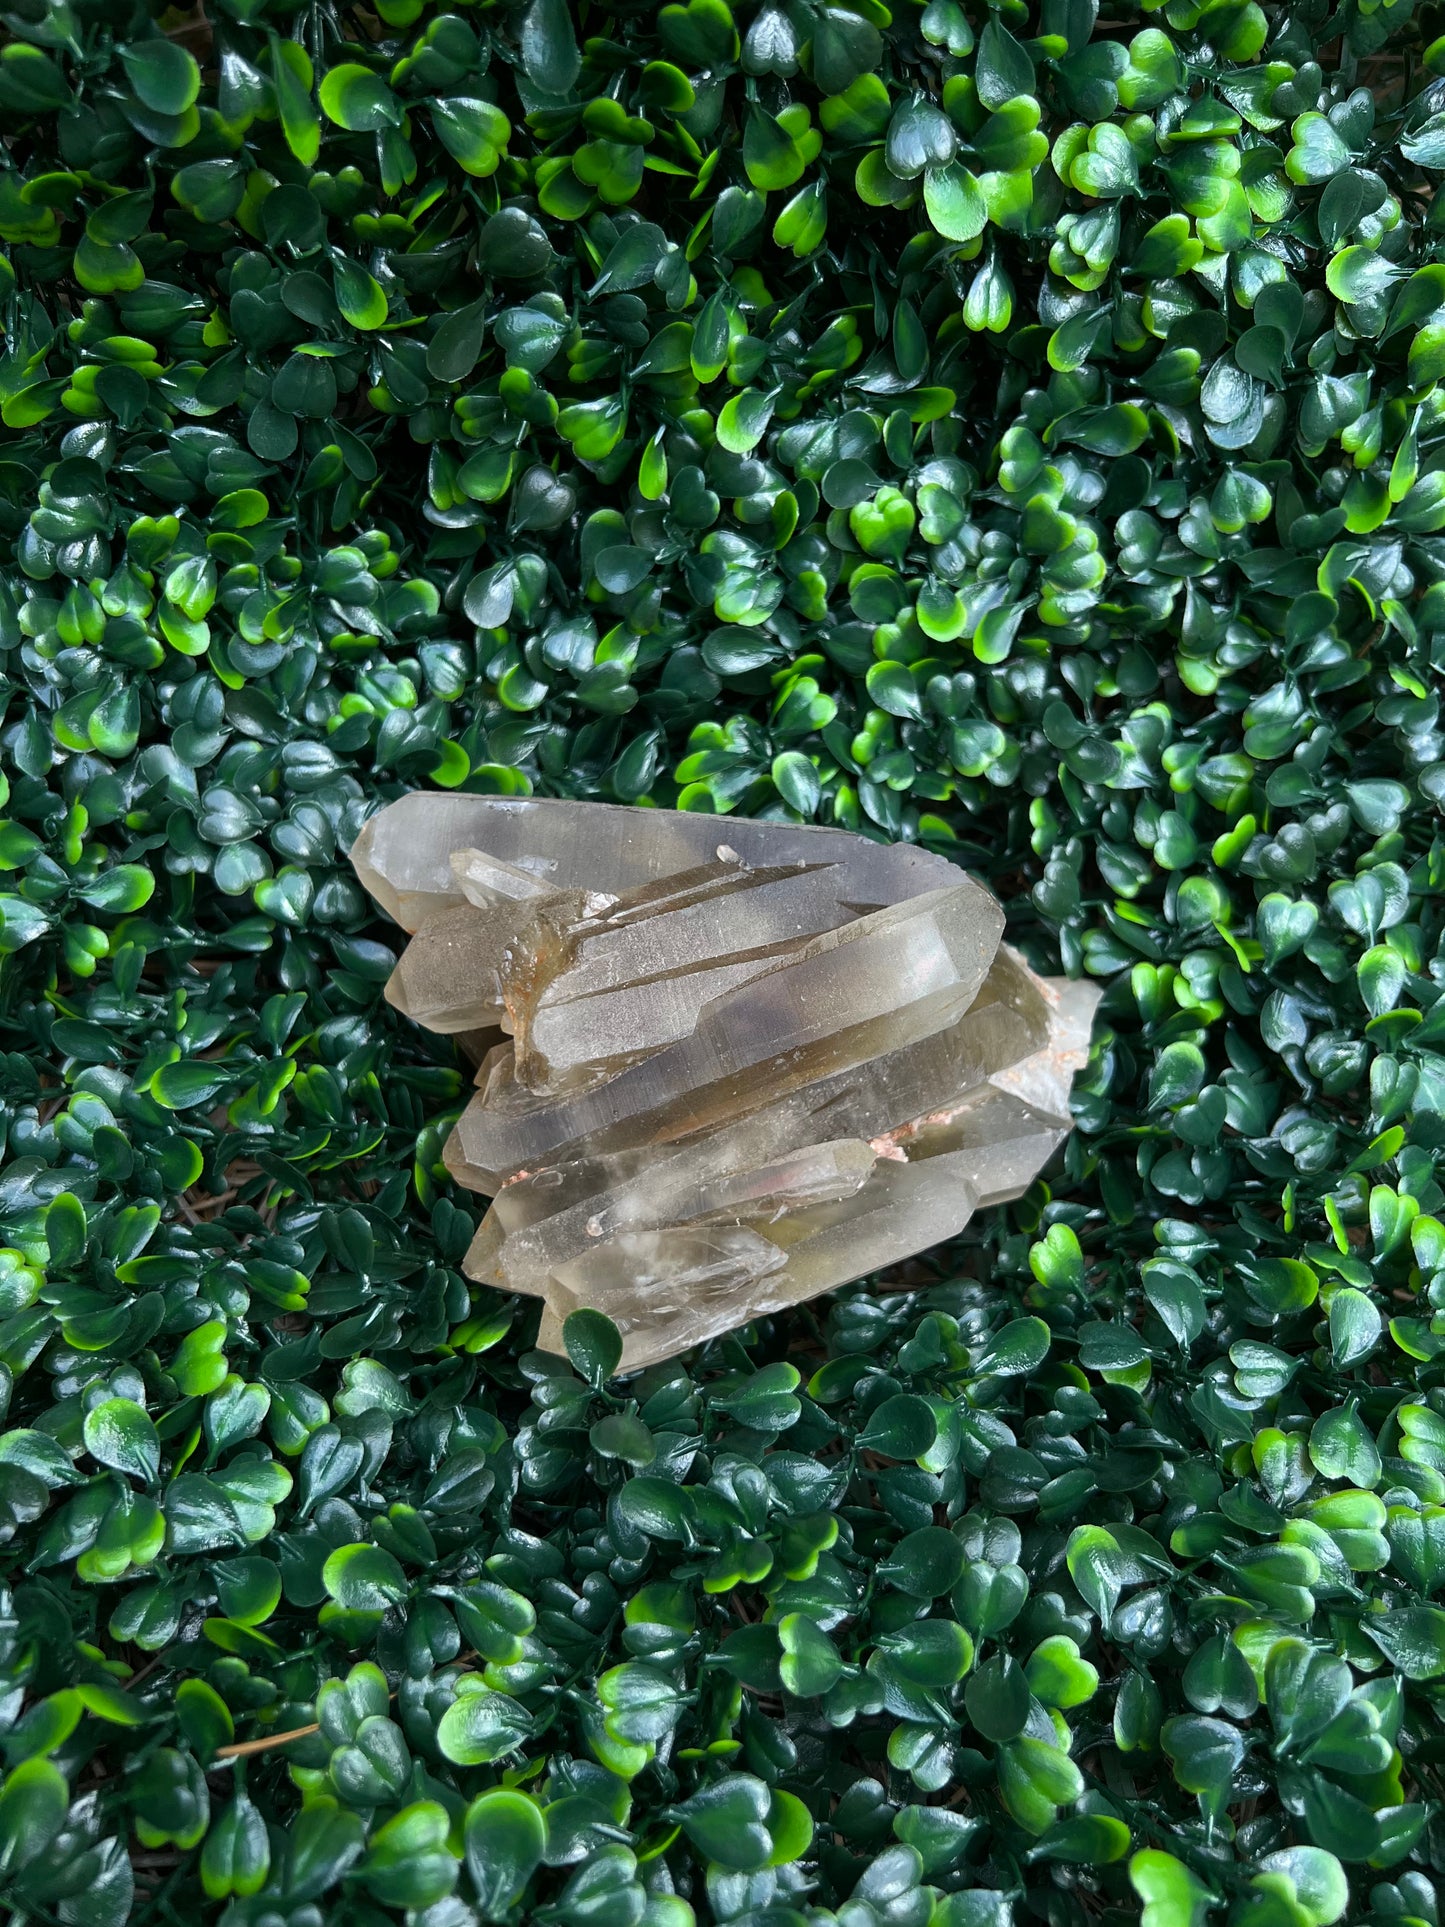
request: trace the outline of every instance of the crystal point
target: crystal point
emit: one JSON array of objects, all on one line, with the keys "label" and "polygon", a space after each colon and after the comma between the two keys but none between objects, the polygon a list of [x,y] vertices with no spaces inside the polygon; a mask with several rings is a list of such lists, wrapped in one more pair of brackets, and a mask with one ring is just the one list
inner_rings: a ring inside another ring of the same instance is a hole
[{"label": "crystal point", "polygon": [[1021,1195],[1070,1129],[1069,1084],[1086,1059],[1097,988],[1038,976],[1001,941],[1004,915],[989,892],[940,856],[828,829],[568,801],[412,794],[370,818],[351,853],[363,885],[413,936],[386,991],[394,1006],[427,1028],[492,1041],[444,1157],[456,1179],[493,1199],[464,1264],[476,1281],[544,1300],[539,1345],[559,1350],[563,1320],[583,1306],[605,1311],[624,1336],[623,1370],[633,1370],[906,1258],[960,1231],[976,1209]]}]

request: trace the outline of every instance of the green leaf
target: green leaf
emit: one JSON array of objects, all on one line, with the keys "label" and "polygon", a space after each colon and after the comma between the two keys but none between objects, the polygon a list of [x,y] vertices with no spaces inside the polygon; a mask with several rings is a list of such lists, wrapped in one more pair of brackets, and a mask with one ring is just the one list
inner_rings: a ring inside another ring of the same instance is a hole
[{"label": "green leaf", "polygon": [[297,43],[271,35],[269,39],[270,63],[280,121],[287,144],[295,158],[308,168],[317,161],[320,144],[320,117],[312,98],[314,71],[309,57]]},{"label": "green leaf", "polygon": [[255,1895],[264,1886],[270,1869],[270,1845],[262,1813],[242,1791],[211,1825],[202,1848],[200,1866],[203,1887],[207,1897],[217,1900]]},{"label": "green leaf", "polygon": [[192,1750],[203,1760],[211,1760],[221,1746],[230,1743],[234,1736],[234,1725],[229,1709],[213,1687],[198,1678],[181,1681],[176,1693],[176,1707],[181,1730]]},{"label": "green leaf", "polygon": [[1041,1837],[1032,1851],[1040,1857],[1076,1865],[1097,1866],[1110,1864],[1123,1858],[1130,1850],[1131,1836],[1128,1826],[1118,1818],[1102,1814],[1086,1814],[1056,1823]]},{"label": "green leaf", "polygon": [[0,1791],[0,1869],[8,1879],[46,1854],[67,1820],[70,1795],[65,1779],[49,1759],[33,1758],[24,1760],[6,1775]]},{"label": "green leaf", "polygon": [[1047,1356],[1051,1341],[1049,1328],[1042,1319],[1030,1317],[1011,1321],[991,1337],[986,1346],[971,1362],[976,1373],[1003,1376],[1026,1376],[1037,1370]]},{"label": "green leaf", "polygon": [[359,1815],[343,1809],[331,1796],[323,1794],[308,1801],[294,1821],[289,1844],[288,1892],[299,1900],[315,1899],[335,1886],[360,1857],[364,1849],[367,1828]]},{"label": "green leaf", "polygon": [[155,1426],[143,1407],[128,1398],[114,1397],[97,1403],[86,1413],[82,1429],[85,1448],[98,1463],[152,1486],[158,1481],[162,1446]]},{"label": "green leaf", "polygon": [[523,64],[529,79],[546,95],[564,95],[571,89],[580,71],[581,59],[569,10],[563,0],[532,0],[521,25],[520,44]]},{"label": "green leaf", "polygon": [[183,1396],[203,1396],[218,1389],[226,1380],[228,1370],[225,1349],[228,1327],[224,1320],[210,1320],[186,1334],[171,1363],[171,1373]]},{"label": "green leaf", "polygon": [[916,522],[915,507],[902,492],[886,485],[869,501],[859,503],[849,511],[849,525],[860,546],[868,555],[883,555],[896,562],[900,561]]},{"label": "green leaf", "polygon": [[1330,1302],[1329,1313],[1330,1344],[1336,1367],[1342,1369],[1355,1364],[1369,1355],[1376,1345],[1383,1330],[1381,1315],[1371,1299],[1362,1292],[1349,1287],[1335,1293]]},{"label": "green leaf", "polygon": [[680,1823],[688,1838],[707,1861],[723,1869],[744,1873],[756,1871],[770,1861],[774,1845],[767,1823],[772,1807],[772,1795],[764,1782],[746,1773],[734,1773],[705,1785],[687,1799],[669,1810],[669,1817]]},{"label": "green leaf", "polygon": [[1445,1676],[1445,1612],[1430,1606],[1414,1606],[1366,1616],[1361,1623],[1362,1630],[1407,1680],[1426,1681]]},{"label": "green leaf", "polygon": [[593,1386],[599,1388],[615,1375],[622,1358],[622,1339],[613,1322],[600,1312],[584,1309],[570,1314],[564,1323],[563,1340],[568,1356],[576,1369]]},{"label": "green leaf", "polygon": [[438,328],[427,350],[427,369],[438,381],[457,382],[464,380],[474,366],[481,352],[486,330],[487,302],[483,298],[448,314]]},{"label": "green leaf", "polygon": [[768,1866],[784,1866],[805,1858],[813,1842],[815,1831],[812,1815],[801,1799],[782,1788],[774,1788],[772,1794],[766,1825],[772,1845]]},{"label": "green leaf", "polygon": [[1172,1763],[1175,1779],[1188,1792],[1207,1795],[1219,1794],[1228,1787],[1244,1756],[1244,1740],[1236,1728],[1227,1722],[1206,1716],[1184,1715],[1165,1722],[1161,1730],[1161,1742]]},{"label": "green leaf", "polygon": [[1394,1008],[1404,987],[1407,973],[1404,959],[1388,945],[1375,945],[1365,952],[1357,964],[1356,973],[1361,995],[1369,1013],[1376,1018]]},{"label": "green leaf", "polygon": [[1143,1904],[1141,1917],[1142,1927],[1201,1927],[1214,1900],[1213,1894],[1181,1861],[1159,1849],[1145,1849],[1133,1854],[1129,1864],[1130,1881]]},{"label": "green leaf", "polygon": [[1138,192],[1140,186],[1137,163],[1132,146],[1124,132],[1108,121],[1090,130],[1086,147],[1074,160],[1069,171],[1070,181],[1081,193],[1098,198],[1110,199]]},{"label": "green leaf", "polygon": [[545,231],[534,217],[514,204],[504,208],[487,220],[477,244],[477,264],[481,272],[505,278],[531,280],[540,277],[551,265],[553,252]]},{"label": "green leaf", "polygon": [[511,126],[505,114],[491,102],[474,97],[459,97],[432,102],[429,107],[430,118],[438,139],[469,176],[485,179],[496,173],[511,136]]},{"label": "green leaf", "polygon": [[72,1192],[60,1192],[51,1201],[44,1215],[44,1232],[47,1251],[47,1264],[58,1271],[77,1263],[84,1253],[89,1233],[86,1208]]},{"label": "green leaf", "polygon": [[404,1599],[409,1591],[405,1575],[396,1559],[380,1546],[345,1545],[328,1556],[322,1569],[322,1581],[329,1596],[347,1612],[380,1612]]},{"label": "green leaf", "polygon": [[1054,1293],[1062,1294],[1080,1289],[1084,1280],[1084,1261],[1076,1233],[1067,1225],[1057,1224],[1050,1227],[1043,1241],[1031,1247],[1029,1253],[1030,1268],[1041,1286]]},{"label": "green leaf", "polygon": [[467,1809],[464,1827],[464,1854],[483,1919],[499,1922],[520,1901],[532,1877],[544,1859],[547,1848],[547,1830],[541,1809],[525,1793],[504,1788],[495,1788],[478,1796]]},{"label": "green leaf", "polygon": [[803,188],[788,201],[774,224],[772,235],[775,246],[790,248],[798,259],[806,259],[822,245],[827,230],[827,192],[825,182],[820,179]]},{"label": "green leaf", "polygon": [[929,170],[945,170],[953,160],[958,144],[956,130],[941,109],[920,92],[898,103],[892,114],[885,143],[885,160],[891,172],[901,180],[909,180]]},{"label": "green leaf", "polygon": [[969,1677],[965,1693],[965,1704],[970,1722],[985,1739],[996,1743],[1010,1741],[1023,1734],[1029,1716],[1030,1690],[1023,1670],[1008,1654],[995,1654]]},{"label": "green leaf", "polygon": [[947,1591],[958,1581],[963,1568],[965,1555],[958,1539],[943,1527],[925,1526],[907,1534],[898,1542],[891,1555],[878,1569],[880,1578],[901,1591],[918,1598],[935,1598]]},{"label": "green leaf", "polygon": [[1149,278],[1174,278],[1191,271],[1203,257],[1203,244],[1191,234],[1189,218],[1181,212],[1162,217],[1146,230],[1126,265],[1129,273]]},{"label": "green leaf", "polygon": [[403,109],[386,81],[358,63],[343,62],[328,69],[320,84],[319,99],[322,110],[333,123],[350,132],[378,132],[399,124]]},{"label": "green leaf", "polygon": [[1325,116],[1316,112],[1307,112],[1297,117],[1292,128],[1293,143],[1286,158],[1286,170],[1290,179],[1298,184],[1316,185],[1330,179],[1351,163],[1351,155],[1348,147]]},{"label": "green leaf", "polygon": [[1338,299],[1353,304],[1362,304],[1382,294],[1396,279],[1399,271],[1393,263],[1363,246],[1350,246],[1332,257],[1326,272],[1327,286]]},{"label": "green leaf", "polygon": [[1099,1675],[1097,1669],[1082,1657],[1077,1643],[1066,1635],[1054,1635],[1040,1644],[1029,1658],[1024,1673],[1031,1691],[1044,1705],[1064,1710],[1086,1703],[1098,1689]]},{"label": "green leaf", "polygon": [[1067,1755],[1040,1739],[1027,1736],[1006,1742],[999,1750],[998,1761],[1000,1794],[1009,1813],[1028,1834],[1042,1835],[1053,1825],[1059,1807],[1074,1803],[1083,1793],[1083,1780],[1078,1768]]},{"label": "green leaf", "polygon": [[742,149],[743,159],[748,178],[754,187],[764,192],[792,186],[800,179],[806,165],[804,154],[781,123],[759,105],[749,105],[745,122]]},{"label": "green leaf", "polygon": [[197,101],[201,85],[201,72],[193,56],[174,41],[159,38],[133,44],[120,50],[127,78],[136,95],[145,106],[162,115],[179,116]]},{"label": "green leaf", "polygon": [[1334,1855],[1317,1847],[1297,1846],[1272,1852],[1261,1860],[1259,1886],[1280,1877],[1288,1882],[1295,1903],[1314,1927],[1329,1927],[1345,1913],[1349,1900],[1349,1886],[1344,1870]]},{"label": "green leaf", "polygon": [[687,5],[669,4],[658,11],[658,26],[667,50],[683,67],[691,69],[721,67],[737,57],[738,39],[732,15],[724,0],[689,0]]},{"label": "green leaf", "polygon": [[995,109],[1006,109],[1017,97],[1033,95],[1035,91],[1034,68],[1028,53],[996,16],[990,15],[979,36],[975,76],[978,95],[984,106]]},{"label": "green leaf", "polygon": [[446,1900],[455,1886],[459,1875],[458,1862],[448,1845],[452,1816],[437,1800],[414,1801],[390,1817],[372,1833],[368,1853],[358,1866],[356,1877],[379,1903],[393,1908],[426,1909]]},{"label": "green leaf", "polygon": [[443,1714],[436,1730],[437,1744],[445,1758],[460,1766],[491,1764],[516,1750],[531,1732],[531,1719],[524,1707],[504,1693],[490,1690],[477,1679],[476,1690],[464,1691]]},{"label": "green leaf", "polygon": [[896,1460],[919,1459],[930,1450],[937,1438],[937,1421],[932,1405],[914,1394],[898,1394],[885,1400],[875,1408],[858,1437],[859,1449],[874,1451]]},{"label": "green leaf", "polygon": [[988,220],[987,203],[974,175],[960,163],[954,161],[945,166],[928,168],[924,175],[924,200],[929,219],[936,231],[952,242],[967,243],[983,232]]},{"label": "green leaf", "polygon": [[828,1692],[841,1676],[843,1663],[833,1642],[803,1613],[784,1615],[778,1629],[782,1651],[779,1666],[782,1682],[788,1691],[801,1698],[817,1698]]},{"label": "green leaf", "polygon": [[379,283],[359,264],[345,257],[335,257],[333,264],[334,281],[337,305],[344,318],[354,326],[367,331],[374,330],[385,324],[388,312],[387,296]]},{"label": "green leaf", "polygon": [[593,1424],[589,1431],[589,1441],[595,1450],[604,1457],[619,1459],[638,1467],[651,1464],[657,1454],[656,1443],[650,1431],[638,1418],[625,1414],[609,1414]]},{"label": "green leaf", "polygon": [[773,396],[754,390],[745,390],[727,400],[720,412],[717,423],[717,436],[722,447],[735,454],[749,454],[765,433],[773,413]]}]

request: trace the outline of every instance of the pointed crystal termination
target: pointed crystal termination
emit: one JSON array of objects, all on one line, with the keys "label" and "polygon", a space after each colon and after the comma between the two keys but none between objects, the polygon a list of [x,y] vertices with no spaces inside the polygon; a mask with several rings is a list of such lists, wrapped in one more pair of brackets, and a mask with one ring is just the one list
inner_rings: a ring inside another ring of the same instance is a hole
[{"label": "pointed crystal termination", "polygon": [[516,1040],[518,1075],[532,1091],[552,1091],[580,1069],[616,1067],[692,1035],[703,1009],[723,994],[776,968],[806,937],[826,932],[851,919],[839,901],[838,866],[730,867],[721,876],[716,862],[605,900],[601,914],[576,919],[566,914],[570,899],[563,894],[538,907],[534,925],[519,932],[506,989],[507,1010]]},{"label": "pointed crystal termination", "polygon": [[392,804],[368,821],[350,854],[364,887],[413,936],[386,990],[391,1003],[426,1028],[492,1043],[444,1157],[459,1182],[493,1199],[465,1263],[474,1280],[544,1300],[539,1345],[560,1351],[562,1321],[583,1306],[605,1311],[624,1335],[623,1371],[639,1368],[906,1258],[959,1232],[976,1209],[1021,1195],[1068,1132],[1070,1081],[1086,1061],[1097,988],[1038,976],[1001,942],[1004,916],[991,894],[940,856],[835,830],[565,801],[416,794]]}]

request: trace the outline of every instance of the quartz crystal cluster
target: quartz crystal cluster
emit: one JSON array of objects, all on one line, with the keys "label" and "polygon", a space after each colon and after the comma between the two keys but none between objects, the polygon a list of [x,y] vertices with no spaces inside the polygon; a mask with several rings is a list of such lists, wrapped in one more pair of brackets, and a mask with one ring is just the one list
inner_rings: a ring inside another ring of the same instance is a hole
[{"label": "quartz crystal cluster", "polygon": [[465,1261],[473,1279],[545,1300],[539,1345],[559,1351],[562,1320],[582,1306],[606,1312],[624,1336],[623,1370],[634,1369],[908,1257],[958,1232],[978,1207],[1021,1195],[1069,1129],[1069,1081],[1085,1058],[1097,989],[1038,977],[1000,940],[1005,919],[993,895],[940,856],[831,829],[567,801],[412,793],[369,819],[350,854],[364,887],[412,936],[386,991],[394,1006],[430,1030],[462,1034],[479,1062],[477,1089],[446,1146],[446,1163],[460,1183],[493,1199]]}]

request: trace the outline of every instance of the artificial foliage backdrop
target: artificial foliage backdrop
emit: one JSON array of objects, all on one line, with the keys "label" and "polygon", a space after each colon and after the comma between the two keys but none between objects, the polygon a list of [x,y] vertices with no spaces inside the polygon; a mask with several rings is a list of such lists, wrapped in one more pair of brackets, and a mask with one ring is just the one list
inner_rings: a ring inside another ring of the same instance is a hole
[{"label": "artificial foliage backdrop", "polygon": [[[1086,1927],[1328,1927],[1338,1919],[1441,1927],[1445,1672],[1445,963],[1442,940],[1445,592],[1445,43],[1437,4],[1133,0],[784,0],[784,4],[222,0],[156,17],[124,0],[8,0],[0,58],[0,785],[0,1361],[0,1901],[17,1923],[634,1927]],[[995,887],[1030,958],[1107,986],[1068,1151],[1019,1205],[983,1214],[960,1247],[622,1382],[612,1328],[582,1314],[562,1360],[533,1350],[536,1309],[469,1288],[458,1268],[476,1217],[439,1162],[469,1068],[381,999],[401,937],[371,912],[344,858],[371,809],[427,785],[791,816],[944,849]]]}]

